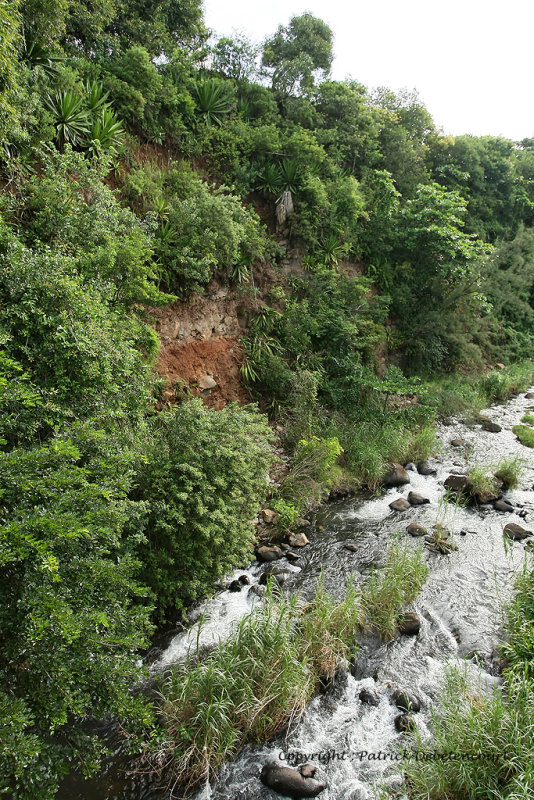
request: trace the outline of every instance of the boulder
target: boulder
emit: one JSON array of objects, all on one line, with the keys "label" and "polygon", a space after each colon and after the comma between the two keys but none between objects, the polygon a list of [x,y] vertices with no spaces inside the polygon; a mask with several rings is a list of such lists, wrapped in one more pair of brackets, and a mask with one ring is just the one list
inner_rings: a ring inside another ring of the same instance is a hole
[{"label": "boulder", "polygon": [[417,471],[417,467],[415,463],[413,462],[408,462],[404,467],[406,471],[410,471],[415,472]]},{"label": "boulder", "polygon": [[298,561],[301,557],[300,555],[289,550],[288,549],[285,553],[286,558],[290,563],[294,563]]},{"label": "boulder", "polygon": [[410,483],[410,479],[408,473],[402,465],[398,463],[392,463],[382,481],[384,486],[389,487],[398,487]]},{"label": "boulder", "polygon": [[278,522],[279,516],[274,510],[268,509],[261,509],[260,515],[266,524],[275,524]]},{"label": "boulder", "polygon": [[422,461],[417,463],[417,469],[418,473],[424,476],[434,475],[438,472],[435,468],[431,467],[428,461]]},{"label": "boulder", "polygon": [[242,575],[237,579],[233,580],[227,587],[229,591],[234,592],[239,592],[245,586],[251,584],[249,579],[247,575]]},{"label": "boulder", "polygon": [[291,547],[296,547],[300,548],[305,546],[310,543],[307,537],[303,532],[296,532],[289,535],[289,543]]},{"label": "boulder", "polygon": [[317,769],[312,763],[306,763],[299,766],[299,770],[301,775],[306,778],[313,778],[317,770]]},{"label": "boulder", "polygon": [[267,585],[269,579],[272,578],[280,587],[284,584],[290,575],[291,573],[286,570],[282,568],[272,568],[265,571],[260,577],[259,581],[260,585],[265,586]]},{"label": "boulder", "polygon": [[515,541],[519,541],[529,537],[533,535],[531,531],[523,528],[519,525],[515,523],[508,523],[504,528],[504,534],[510,539]]},{"label": "boulder", "polygon": [[470,479],[465,475],[458,475],[450,474],[444,482],[444,487],[454,495],[458,496],[459,495],[469,496],[471,483]]},{"label": "boulder", "polygon": [[395,511],[404,511],[412,507],[409,502],[403,498],[399,498],[396,500],[391,502],[389,505],[390,508]]},{"label": "boulder", "polygon": [[502,499],[494,501],[494,508],[495,510],[507,513],[514,513],[514,506],[507,501]]},{"label": "boulder", "polygon": [[217,383],[211,374],[206,374],[199,379],[198,384],[199,388],[204,391],[214,389],[217,385]]},{"label": "boulder", "polygon": [[458,438],[454,438],[450,443],[452,447],[459,448],[465,447],[466,443],[464,439]]},{"label": "boulder", "polygon": [[393,701],[398,708],[403,711],[416,713],[420,711],[421,705],[419,699],[413,694],[407,691],[398,688],[393,691],[392,696]]},{"label": "boulder", "polygon": [[375,706],[375,707],[379,705],[379,697],[378,693],[375,689],[371,688],[367,688],[363,687],[359,694],[359,698],[362,703],[368,705]]},{"label": "boulder", "polygon": [[250,588],[248,592],[248,595],[255,595],[261,598],[265,594],[266,588],[264,585],[255,584],[250,587]]},{"label": "boulder", "polygon": [[276,762],[269,762],[261,769],[260,779],[263,784],[277,793],[293,798],[300,798],[317,797],[326,787],[325,783],[304,775],[297,769],[281,765]]},{"label": "boulder", "polygon": [[415,730],[415,721],[412,715],[408,713],[404,713],[396,716],[394,721],[396,730],[403,733],[408,732]]},{"label": "boulder", "polygon": [[406,612],[399,621],[398,628],[400,634],[415,636],[420,632],[421,622],[419,615],[414,612]]},{"label": "boulder", "polygon": [[283,553],[280,547],[276,546],[268,546],[264,545],[259,547],[256,551],[256,555],[257,559],[261,562],[270,562],[275,561],[283,557]]},{"label": "boulder", "polygon": [[429,499],[424,497],[420,494],[412,491],[410,491],[408,495],[408,501],[411,506],[417,506],[430,503]]},{"label": "boulder", "polygon": [[358,545],[355,544],[350,542],[348,542],[343,545],[343,548],[349,551],[354,553],[358,551],[359,550]]},{"label": "boulder", "polygon": [[534,392],[529,392],[525,394],[525,398],[531,400],[529,399],[534,399]]},{"label": "boulder", "polygon": [[497,433],[502,431],[502,427],[498,424],[484,417],[480,419],[480,423],[482,427],[485,431],[490,432]]},{"label": "boulder", "polygon": [[410,523],[407,527],[407,531],[411,536],[416,537],[421,537],[427,535],[428,531],[422,526],[416,523]]},{"label": "boulder", "polygon": [[492,487],[476,493],[471,486],[471,496],[478,505],[485,505],[491,503],[493,503],[502,497],[502,482],[497,478],[493,478],[492,481],[493,486]]}]

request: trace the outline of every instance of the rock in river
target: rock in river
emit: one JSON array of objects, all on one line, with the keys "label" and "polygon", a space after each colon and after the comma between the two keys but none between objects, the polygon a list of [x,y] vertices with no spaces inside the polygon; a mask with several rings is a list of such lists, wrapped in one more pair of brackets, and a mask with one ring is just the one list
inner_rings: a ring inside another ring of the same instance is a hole
[{"label": "rock in river", "polygon": [[509,538],[513,540],[518,541],[529,537],[533,535],[531,531],[523,528],[519,525],[515,523],[508,523],[504,528],[504,534]]},{"label": "rock in river", "polygon": [[283,554],[282,550],[277,546],[264,546],[259,547],[256,551],[256,555],[258,560],[262,562],[271,562],[282,558]]},{"label": "rock in river", "polygon": [[326,783],[318,781],[311,777],[305,777],[299,770],[290,767],[282,766],[276,762],[269,762],[262,768],[260,779],[263,784],[274,791],[286,796],[293,798],[300,798],[317,797],[326,787]]},{"label": "rock in river", "polygon": [[416,713],[420,711],[421,705],[419,699],[413,694],[407,691],[398,688],[393,691],[392,696],[393,701],[398,708],[403,711]]},{"label": "rock in river", "polygon": [[408,495],[408,500],[409,504],[413,506],[417,506],[430,503],[429,499],[424,497],[420,494],[412,491],[410,491]]},{"label": "rock in river", "polygon": [[416,523],[410,523],[407,527],[407,531],[411,536],[416,537],[421,537],[427,535],[429,531],[422,526]]},{"label": "rock in river", "polygon": [[409,475],[402,465],[398,463],[392,463],[383,479],[383,485],[387,487],[398,487],[410,483]]},{"label": "rock in river", "polygon": [[395,511],[403,511],[411,508],[410,503],[403,498],[399,498],[396,500],[391,502],[389,505],[390,508]]},{"label": "rock in river", "polygon": [[419,615],[414,612],[406,612],[401,619],[398,626],[399,633],[406,635],[416,635],[420,632],[421,622]]}]

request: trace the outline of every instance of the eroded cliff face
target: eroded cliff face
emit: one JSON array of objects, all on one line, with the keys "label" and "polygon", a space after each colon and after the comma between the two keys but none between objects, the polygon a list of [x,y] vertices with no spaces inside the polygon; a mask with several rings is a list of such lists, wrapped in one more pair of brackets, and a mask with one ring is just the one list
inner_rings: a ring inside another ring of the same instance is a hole
[{"label": "eroded cliff face", "polygon": [[153,309],[154,325],[161,342],[159,360],[157,366],[158,374],[166,380],[167,387],[164,393],[164,403],[173,403],[180,394],[180,387],[187,387],[211,407],[219,409],[231,401],[242,403],[251,401],[251,396],[241,383],[240,369],[244,359],[244,353],[240,341],[247,332],[254,315],[264,302],[264,298],[273,286],[285,283],[283,272],[266,264],[255,268],[251,283],[229,287],[214,279],[203,295],[196,295],[186,301],[179,301],[162,309]]}]

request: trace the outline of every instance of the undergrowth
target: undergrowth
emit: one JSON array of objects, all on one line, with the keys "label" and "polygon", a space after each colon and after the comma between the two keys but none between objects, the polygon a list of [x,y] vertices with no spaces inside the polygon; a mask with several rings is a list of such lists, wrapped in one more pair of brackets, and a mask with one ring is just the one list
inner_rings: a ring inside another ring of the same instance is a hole
[{"label": "undergrowth", "polygon": [[534,447],[534,429],[525,425],[515,425],[512,429],[513,432],[524,446],[532,448]]}]

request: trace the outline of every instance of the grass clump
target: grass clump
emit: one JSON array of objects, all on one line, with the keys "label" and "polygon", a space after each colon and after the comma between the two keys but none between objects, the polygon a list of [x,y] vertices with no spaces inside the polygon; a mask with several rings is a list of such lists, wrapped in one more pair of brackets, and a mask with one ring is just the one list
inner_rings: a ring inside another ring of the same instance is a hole
[{"label": "grass clump", "polygon": [[511,489],[516,488],[524,469],[524,460],[516,456],[501,459],[494,469],[494,474],[496,478],[500,479],[505,487]]},{"label": "grass clump", "polygon": [[412,800],[440,800],[444,798],[462,798],[466,800],[477,800],[490,797],[494,800],[526,800],[534,795],[534,763],[532,759],[534,748],[534,688],[531,680],[516,677],[508,682],[506,693],[498,690],[490,696],[485,695],[481,689],[469,681],[464,671],[455,668],[448,673],[440,708],[432,714],[433,741],[429,746],[416,733],[416,749],[436,751],[444,754],[443,759],[410,759],[404,765],[408,793]]},{"label": "grass clump", "polygon": [[472,496],[478,497],[495,492],[496,488],[495,476],[492,474],[487,472],[484,467],[475,466],[469,471],[468,476],[470,483],[469,489]]},{"label": "grass clump", "polygon": [[507,672],[523,674],[534,680],[534,566],[532,562],[526,562],[515,583],[516,594],[506,610],[507,618],[507,636],[506,641],[501,647],[501,651],[508,664]]},{"label": "grass clump", "polygon": [[525,425],[514,425],[512,430],[522,444],[527,447],[534,448],[534,429]]},{"label": "grass clump", "polygon": [[529,412],[525,413],[521,419],[521,422],[527,424],[531,425],[534,424],[534,414],[533,414]]},{"label": "grass clump", "polygon": [[388,547],[387,561],[384,567],[372,573],[362,591],[362,606],[365,614],[367,627],[377,632],[385,639],[390,639],[394,636],[404,607],[416,598],[428,575],[428,568],[425,562],[421,548],[414,550],[399,540],[394,540]]}]

